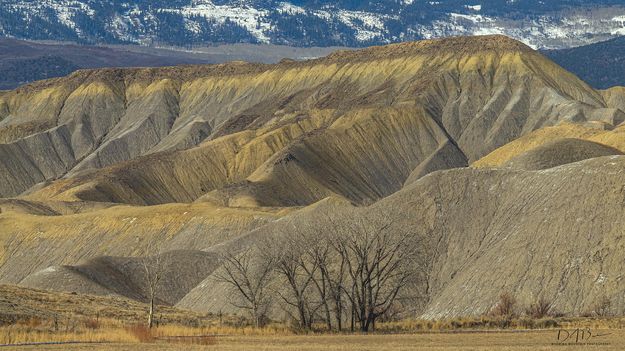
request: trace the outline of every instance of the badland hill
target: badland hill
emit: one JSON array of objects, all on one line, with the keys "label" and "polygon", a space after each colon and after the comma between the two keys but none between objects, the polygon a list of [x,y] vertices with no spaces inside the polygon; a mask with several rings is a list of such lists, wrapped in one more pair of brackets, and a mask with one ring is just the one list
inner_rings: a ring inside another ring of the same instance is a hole
[{"label": "badland hill", "polygon": [[595,90],[539,53],[518,42],[500,35],[414,42],[335,53],[323,58],[301,62],[285,61],[274,65],[237,62],[217,65],[164,68],[87,70],[0,93],[0,222],[0,282],[41,288],[144,299],[137,257],[155,254],[154,247],[172,263],[159,301],[192,310],[216,312],[227,308],[230,292],[213,278],[220,268],[219,253],[245,248],[272,238],[288,243],[296,227],[312,236],[339,230],[341,222],[383,218],[393,223],[384,229],[412,233],[409,239],[419,243],[419,275],[412,280],[404,304],[414,314],[432,318],[483,314],[503,291],[513,291],[521,302],[529,303],[544,295],[563,314],[585,314],[600,298],[608,298],[615,313],[625,310],[622,285],[623,257],[623,201],[625,93],[622,89]]}]

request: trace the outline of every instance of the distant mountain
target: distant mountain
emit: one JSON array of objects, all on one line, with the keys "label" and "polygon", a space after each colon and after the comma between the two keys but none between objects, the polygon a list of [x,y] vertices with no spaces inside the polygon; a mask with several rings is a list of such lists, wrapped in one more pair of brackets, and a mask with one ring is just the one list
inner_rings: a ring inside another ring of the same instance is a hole
[{"label": "distant mountain", "polygon": [[303,48],[297,49],[266,45],[261,46],[244,44],[198,48],[192,52],[188,51],[151,48],[131,45],[107,47],[84,45],[42,43],[4,38],[0,38],[0,90],[11,89],[23,84],[38,80],[64,76],[79,69],[111,67],[157,67],[190,64],[220,63],[235,60],[244,60],[253,62],[274,63],[284,58],[301,59],[322,56],[330,52],[334,48]]},{"label": "distant mountain", "polygon": [[8,39],[0,39],[0,89],[10,89],[32,81],[62,76],[81,68],[118,67],[147,66],[164,66],[182,64],[215,63],[209,57],[193,57],[175,52],[168,52],[164,50],[159,55],[147,53],[132,52],[127,50],[90,46],[44,44]]},{"label": "distant mountain", "polygon": [[0,90],[11,89],[28,82],[66,75],[80,68],[72,62],[58,56],[53,56],[45,55],[40,57],[21,59],[8,59],[0,61]]},{"label": "distant mountain", "polygon": [[543,52],[553,60],[568,70],[574,73],[591,85],[596,88],[603,89],[615,86],[625,86],[625,37],[619,37],[607,41],[585,46],[567,49],[555,50],[547,50]]},{"label": "distant mountain", "polygon": [[156,42],[190,47],[199,43],[268,43],[297,46],[360,46],[457,35],[492,34],[504,34],[520,40],[535,48],[558,48],[582,45],[612,38],[625,32],[625,7],[622,0],[509,0],[441,0],[437,1],[403,0],[369,2],[350,0],[329,1],[325,0],[295,0],[287,1],[265,0],[175,0],[171,1],[75,0],[3,0],[0,4],[0,35],[29,39],[50,40],[67,40],[90,43],[131,43],[148,44]]}]

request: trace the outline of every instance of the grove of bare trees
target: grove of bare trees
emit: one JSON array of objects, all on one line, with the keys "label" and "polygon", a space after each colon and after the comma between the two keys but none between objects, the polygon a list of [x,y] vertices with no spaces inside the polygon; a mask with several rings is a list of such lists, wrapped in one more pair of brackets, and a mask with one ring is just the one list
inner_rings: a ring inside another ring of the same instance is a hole
[{"label": "grove of bare trees", "polygon": [[280,232],[245,249],[222,254],[222,270],[215,276],[235,289],[230,302],[235,306],[250,311],[256,325],[260,325],[259,320],[267,320],[260,314],[268,313],[270,305],[281,311],[301,329],[311,329],[315,323],[325,325],[327,329],[341,331],[347,327],[365,332],[375,329],[376,320],[392,311],[401,310],[400,298],[407,285],[419,278],[424,269],[423,249],[419,235],[409,228],[400,228],[387,218],[370,218],[366,220],[347,217],[335,220],[328,216],[325,223],[332,223],[323,230],[312,224],[289,222],[282,226]]}]

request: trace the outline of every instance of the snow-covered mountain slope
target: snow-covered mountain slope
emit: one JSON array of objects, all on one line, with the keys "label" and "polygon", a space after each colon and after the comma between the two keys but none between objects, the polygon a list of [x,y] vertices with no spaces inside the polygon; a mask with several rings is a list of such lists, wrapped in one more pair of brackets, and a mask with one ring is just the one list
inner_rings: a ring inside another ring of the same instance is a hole
[{"label": "snow-covered mountain slope", "polygon": [[1,0],[0,5],[0,35],[27,39],[68,40],[81,42],[150,44],[156,42],[186,46],[202,43],[246,42],[283,44],[299,46],[359,46],[455,35],[504,34],[520,40],[535,48],[559,48],[577,46],[625,35],[625,5],[622,0],[546,0],[441,0],[437,1],[401,0],[370,2],[350,0],[292,0],[288,2],[271,0],[138,0],[134,1],[112,0]]}]

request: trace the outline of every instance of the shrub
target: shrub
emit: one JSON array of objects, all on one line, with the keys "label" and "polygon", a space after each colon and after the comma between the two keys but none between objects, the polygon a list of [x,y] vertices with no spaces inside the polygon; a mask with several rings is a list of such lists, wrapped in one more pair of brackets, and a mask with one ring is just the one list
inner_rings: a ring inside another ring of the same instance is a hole
[{"label": "shrub", "polygon": [[390,307],[386,312],[379,316],[378,321],[382,323],[390,322],[394,321],[398,321],[400,320],[400,316],[404,309],[401,305],[397,303],[393,303]]},{"label": "shrub", "polygon": [[26,326],[30,328],[37,328],[43,324],[43,322],[41,318],[37,317],[32,317],[30,318],[18,321],[19,324],[22,325]]},{"label": "shrub", "polygon": [[510,318],[515,316],[516,299],[508,292],[505,292],[500,295],[498,303],[494,307],[490,312],[491,315],[495,317],[503,317]]},{"label": "shrub", "polygon": [[94,329],[99,329],[101,325],[99,321],[97,319],[89,318],[84,321],[84,326],[86,327],[84,328],[96,330]]},{"label": "shrub", "polygon": [[526,309],[525,314],[535,319],[538,319],[553,315],[552,311],[553,307],[552,303],[544,298],[545,297],[540,297],[536,302],[532,304]]},{"label": "shrub", "polygon": [[607,317],[611,315],[611,303],[610,299],[605,296],[600,299],[600,300],[595,306],[593,311],[596,316],[601,317]]},{"label": "shrub", "polygon": [[536,327],[539,328],[543,329],[560,327],[560,323],[556,320],[552,319],[542,319],[536,323]]},{"label": "shrub", "polygon": [[536,326],[536,322],[534,319],[530,318],[523,318],[518,321],[519,325],[526,329],[534,329]]},{"label": "shrub", "polygon": [[154,342],[154,337],[151,330],[146,326],[141,324],[135,324],[137,325],[133,325],[126,328],[128,332],[134,336],[139,342],[144,343]]}]

